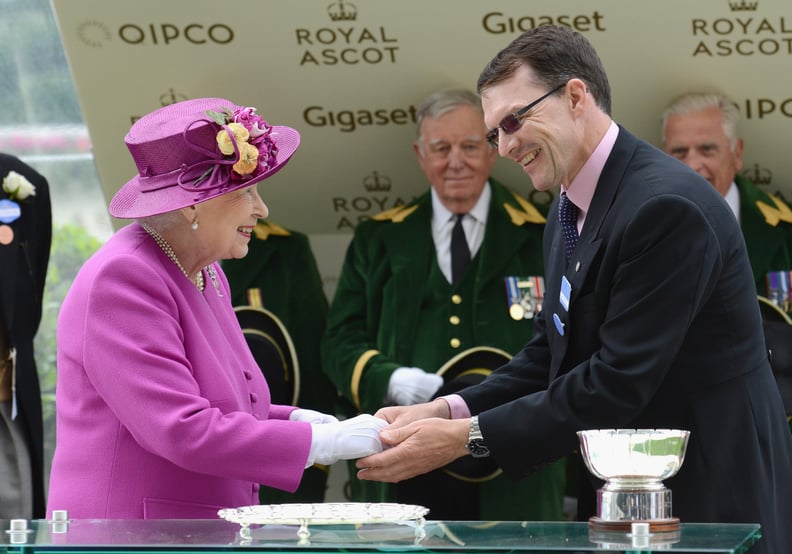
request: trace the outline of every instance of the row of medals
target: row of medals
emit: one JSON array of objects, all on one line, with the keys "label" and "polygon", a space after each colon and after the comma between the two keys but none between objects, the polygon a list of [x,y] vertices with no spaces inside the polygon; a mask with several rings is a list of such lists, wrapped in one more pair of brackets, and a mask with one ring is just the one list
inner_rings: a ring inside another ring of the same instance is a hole
[{"label": "row of medals", "polygon": [[509,295],[509,313],[511,318],[517,321],[524,319],[533,319],[535,315],[541,311],[544,292],[544,281],[543,277],[533,277],[523,278],[507,277],[507,290],[511,289],[513,291]]}]

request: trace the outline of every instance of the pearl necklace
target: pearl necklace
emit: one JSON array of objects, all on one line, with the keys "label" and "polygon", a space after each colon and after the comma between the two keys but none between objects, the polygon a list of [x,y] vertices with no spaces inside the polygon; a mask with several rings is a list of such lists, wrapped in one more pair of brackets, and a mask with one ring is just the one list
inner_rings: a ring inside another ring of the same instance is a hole
[{"label": "pearl necklace", "polygon": [[184,267],[176,255],[173,249],[170,245],[159,233],[149,226],[144,224],[142,226],[147,233],[152,237],[160,248],[166,255],[197,288],[202,291],[206,288],[202,271],[199,271],[194,279],[190,279],[189,275]]}]

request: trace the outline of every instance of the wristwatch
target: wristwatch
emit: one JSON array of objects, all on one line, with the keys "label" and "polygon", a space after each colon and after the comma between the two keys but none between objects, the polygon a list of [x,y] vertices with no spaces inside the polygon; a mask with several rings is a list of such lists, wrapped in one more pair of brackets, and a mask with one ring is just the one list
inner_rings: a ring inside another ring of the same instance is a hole
[{"label": "wristwatch", "polygon": [[473,416],[471,419],[468,441],[466,447],[473,458],[484,458],[490,456],[490,451],[484,442],[482,433],[479,427],[478,416]]}]

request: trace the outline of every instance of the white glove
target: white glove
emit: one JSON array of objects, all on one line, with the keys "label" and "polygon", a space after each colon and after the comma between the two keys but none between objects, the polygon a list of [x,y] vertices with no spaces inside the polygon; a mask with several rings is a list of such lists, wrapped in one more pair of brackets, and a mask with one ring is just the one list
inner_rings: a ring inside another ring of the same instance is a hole
[{"label": "white glove", "polygon": [[388,424],[385,420],[366,414],[362,414],[353,418],[334,423],[318,424],[311,424],[312,430],[312,442],[305,468],[309,467],[315,463],[326,465],[331,465],[339,460],[356,459],[380,452],[383,448],[379,438],[379,431]]},{"label": "white glove", "polygon": [[338,419],[334,416],[309,409],[300,409],[298,408],[290,413],[289,418],[290,421],[297,421],[315,424],[319,424],[338,423]]},{"label": "white glove", "polygon": [[386,403],[393,405],[411,405],[429,401],[438,390],[444,382],[443,378],[437,374],[429,373],[419,368],[409,367],[403,367],[395,370],[390,378],[386,396]]}]

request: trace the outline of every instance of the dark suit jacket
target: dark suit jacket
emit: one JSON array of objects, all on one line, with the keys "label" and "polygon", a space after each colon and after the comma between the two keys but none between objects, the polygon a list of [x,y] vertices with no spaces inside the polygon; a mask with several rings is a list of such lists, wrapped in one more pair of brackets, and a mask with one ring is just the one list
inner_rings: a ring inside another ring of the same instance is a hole
[{"label": "dark suit jacket", "polygon": [[[683,165],[622,129],[601,175],[572,260],[566,265],[556,206],[550,209],[544,240],[546,292],[543,316],[536,321],[534,338],[515,358],[479,385],[460,393],[474,414],[479,412],[482,431],[495,459],[507,474],[518,477],[577,448],[576,430],[599,428],[680,428],[692,431],[681,471],[666,483],[673,492],[673,513],[684,522],[761,522],[764,536],[756,552],[791,552],[792,542],[792,438],[786,425],[782,402],[767,359],[751,270],[739,226],[727,205],[711,186]],[[572,283],[568,313],[559,303],[562,274]],[[564,324],[562,336],[552,320],[556,313]]]},{"label": "dark suit jacket", "polygon": [[[0,183],[11,170],[25,176],[36,188],[35,195],[19,202],[22,216],[10,223],[14,233],[14,239],[10,245],[0,245],[0,308],[13,345],[17,350],[17,396],[19,417],[23,423],[31,457],[34,495],[33,503],[34,517],[44,517],[43,468],[43,438],[40,389],[34,357],[33,341],[41,319],[43,293],[49,257],[51,238],[51,210],[48,184],[44,177],[15,157],[0,153]],[[8,198],[8,194],[0,188],[0,198]]]}]

